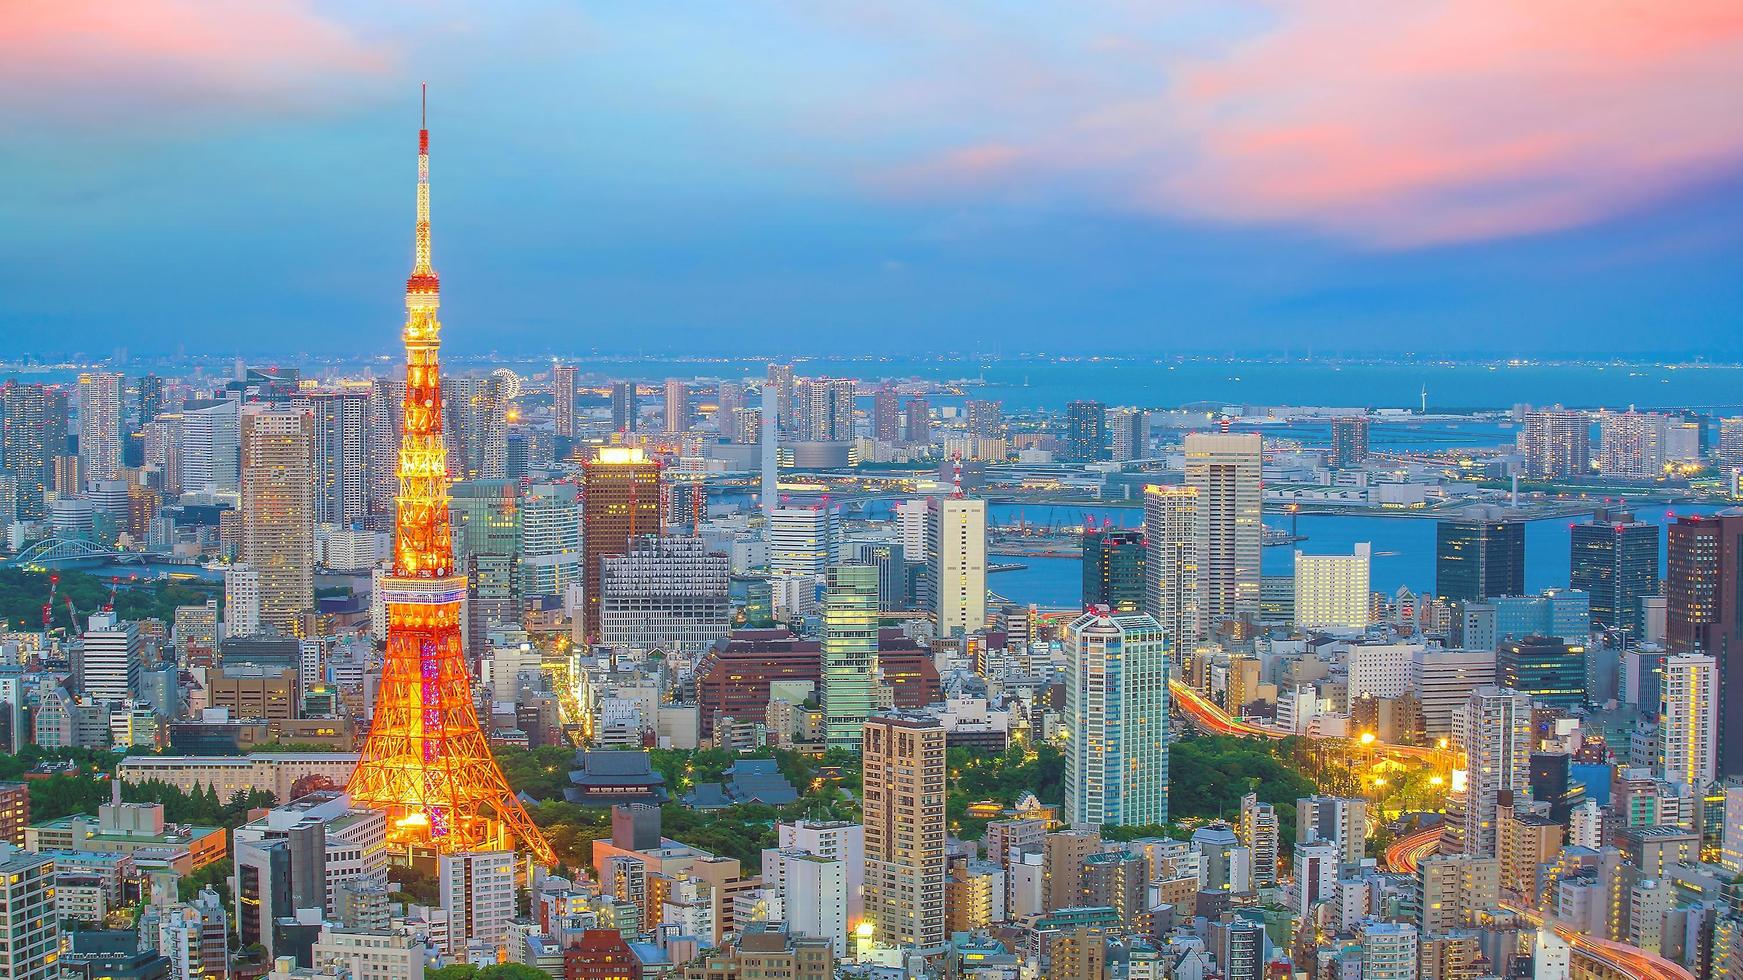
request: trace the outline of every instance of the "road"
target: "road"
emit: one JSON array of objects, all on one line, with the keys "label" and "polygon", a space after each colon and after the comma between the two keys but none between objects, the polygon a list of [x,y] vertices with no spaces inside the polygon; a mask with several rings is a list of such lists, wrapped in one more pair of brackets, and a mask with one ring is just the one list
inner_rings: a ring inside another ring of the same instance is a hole
[{"label": "road", "polygon": [[[1694,980],[1690,972],[1674,962],[1633,946],[1589,936],[1562,925],[1551,923],[1549,927],[1580,954],[1640,980]],[[1440,843],[1440,829],[1436,826],[1401,838],[1389,847],[1385,854],[1386,865],[1394,872],[1414,874],[1421,860],[1437,851]],[[1503,902],[1501,906],[1540,928],[1544,926],[1543,917],[1535,911],[1514,903]]]},{"label": "road", "polygon": [[[1170,690],[1175,705],[1191,723],[1207,733],[1276,739],[1288,738],[1292,733],[1270,726],[1257,724],[1234,718],[1183,681],[1176,679],[1170,681]],[[1445,749],[1378,742],[1368,747],[1376,753],[1399,759],[1410,759],[1443,765],[1449,759]],[[1342,736],[1328,736],[1342,741]]]}]

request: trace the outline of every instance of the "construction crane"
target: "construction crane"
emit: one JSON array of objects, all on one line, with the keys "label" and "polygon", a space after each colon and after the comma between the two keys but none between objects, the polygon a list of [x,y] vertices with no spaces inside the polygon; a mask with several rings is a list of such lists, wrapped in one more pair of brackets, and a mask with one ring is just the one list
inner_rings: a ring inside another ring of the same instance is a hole
[{"label": "construction crane", "polygon": [[42,624],[45,643],[52,626],[52,612],[58,586],[59,578],[58,573],[49,573],[49,591],[42,609]]}]

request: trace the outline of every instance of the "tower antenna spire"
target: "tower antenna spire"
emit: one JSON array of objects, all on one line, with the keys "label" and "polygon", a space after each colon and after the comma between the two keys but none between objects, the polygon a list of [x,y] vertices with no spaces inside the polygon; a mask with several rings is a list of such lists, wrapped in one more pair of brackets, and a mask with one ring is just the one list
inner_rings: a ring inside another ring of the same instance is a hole
[{"label": "tower antenna spire", "polygon": [[427,130],[427,81],[421,84],[421,100],[420,129]]}]

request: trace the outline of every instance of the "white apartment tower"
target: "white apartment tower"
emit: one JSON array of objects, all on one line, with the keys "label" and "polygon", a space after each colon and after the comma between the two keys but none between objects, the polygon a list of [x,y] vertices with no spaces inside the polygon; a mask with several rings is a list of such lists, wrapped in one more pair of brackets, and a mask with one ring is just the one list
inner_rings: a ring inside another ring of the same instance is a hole
[{"label": "white apartment tower", "polygon": [[954,496],[931,499],[928,514],[928,563],[935,621],[938,635],[942,637],[956,637],[984,628],[986,615],[986,504],[984,500]]},{"label": "white apartment tower", "polygon": [[1185,480],[1198,494],[1200,615],[1203,630],[1213,632],[1225,621],[1247,617],[1256,620],[1259,610],[1262,534],[1261,437],[1255,433],[1192,433],[1185,437]]}]

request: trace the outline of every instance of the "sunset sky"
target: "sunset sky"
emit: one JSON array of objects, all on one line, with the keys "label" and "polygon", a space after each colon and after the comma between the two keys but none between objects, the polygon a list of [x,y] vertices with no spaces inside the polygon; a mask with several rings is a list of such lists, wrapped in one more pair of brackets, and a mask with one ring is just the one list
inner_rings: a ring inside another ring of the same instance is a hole
[{"label": "sunset sky", "polygon": [[1262,2],[1005,2],[377,3],[13,0],[0,26],[0,352],[202,350],[276,353],[392,350],[410,252],[418,82],[429,81],[435,249],[451,346],[467,352],[973,351],[1362,350],[1743,355],[1743,5],[1731,0],[1473,0]]}]

